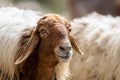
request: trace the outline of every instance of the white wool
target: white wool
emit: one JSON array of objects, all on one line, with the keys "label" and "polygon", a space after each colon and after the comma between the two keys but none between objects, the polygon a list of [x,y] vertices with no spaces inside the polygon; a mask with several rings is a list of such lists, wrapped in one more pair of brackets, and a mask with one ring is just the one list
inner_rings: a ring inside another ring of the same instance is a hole
[{"label": "white wool", "polygon": [[[5,73],[6,73],[10,76],[12,77],[14,76],[15,68],[15,63],[14,65],[15,56],[19,48],[19,44],[20,38],[22,35],[23,30],[30,28],[28,29],[30,29],[36,26],[37,22],[40,18],[40,14],[39,12],[35,12],[30,10],[21,10],[17,8],[13,7],[4,7],[6,8],[2,7],[4,8],[0,8],[0,70]],[[0,76],[5,75],[1,73]]]},{"label": "white wool", "polygon": [[65,62],[67,63],[60,63],[56,66],[55,71],[57,80],[69,80],[70,76],[70,72],[69,67],[70,63],[69,65],[70,62]]},{"label": "white wool", "polygon": [[87,16],[82,18],[74,19],[71,23],[73,27],[72,32],[79,41],[79,45],[82,51],[83,51],[85,55],[81,56],[74,54],[72,63],[71,67],[72,79],[70,80],[119,80],[120,78],[120,41],[120,17],[113,17],[109,15],[108,16],[104,16],[96,13],[93,13]]}]

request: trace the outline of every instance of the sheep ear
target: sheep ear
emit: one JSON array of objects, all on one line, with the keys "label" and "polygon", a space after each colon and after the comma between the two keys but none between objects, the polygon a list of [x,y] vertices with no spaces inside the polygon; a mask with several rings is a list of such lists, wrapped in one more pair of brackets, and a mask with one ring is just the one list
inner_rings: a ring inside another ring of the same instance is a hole
[{"label": "sheep ear", "polygon": [[37,33],[36,28],[32,33],[32,34],[27,44],[24,49],[20,52],[20,57],[16,59],[18,60],[15,61],[15,64],[19,64],[28,58],[29,56],[33,51],[39,41],[39,39],[40,39],[38,34]]},{"label": "sheep ear", "polygon": [[84,54],[80,49],[76,40],[71,36],[70,37],[70,41],[73,48],[73,49],[81,55],[85,55]]}]

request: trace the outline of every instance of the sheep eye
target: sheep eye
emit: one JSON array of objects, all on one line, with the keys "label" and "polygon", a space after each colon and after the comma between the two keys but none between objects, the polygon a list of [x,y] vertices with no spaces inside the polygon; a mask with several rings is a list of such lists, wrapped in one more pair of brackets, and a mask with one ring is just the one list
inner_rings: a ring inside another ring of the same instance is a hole
[{"label": "sheep eye", "polygon": [[46,32],[46,30],[45,29],[41,29],[40,32],[41,34],[45,34]]}]

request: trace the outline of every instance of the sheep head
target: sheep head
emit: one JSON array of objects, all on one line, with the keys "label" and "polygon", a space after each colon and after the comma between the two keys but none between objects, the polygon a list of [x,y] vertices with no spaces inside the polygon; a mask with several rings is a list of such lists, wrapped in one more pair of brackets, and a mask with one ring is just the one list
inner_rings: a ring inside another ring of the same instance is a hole
[{"label": "sheep head", "polygon": [[76,42],[76,41],[70,33],[71,29],[71,26],[69,22],[67,21],[62,17],[58,15],[54,14],[50,14],[46,15],[39,20],[37,25],[32,33],[30,40],[29,40],[27,45],[25,49],[24,49],[22,53],[25,53],[23,54],[16,60],[16,64],[18,64],[25,60],[32,52],[37,44],[39,43],[37,42],[41,42],[39,44],[39,48],[38,52],[41,60],[43,57],[43,62],[45,57],[47,58],[45,59],[51,60],[52,58],[52,61],[65,62],[66,62],[71,59],[72,53],[73,55],[72,48],[79,53],[82,54],[82,53],[79,48]]}]

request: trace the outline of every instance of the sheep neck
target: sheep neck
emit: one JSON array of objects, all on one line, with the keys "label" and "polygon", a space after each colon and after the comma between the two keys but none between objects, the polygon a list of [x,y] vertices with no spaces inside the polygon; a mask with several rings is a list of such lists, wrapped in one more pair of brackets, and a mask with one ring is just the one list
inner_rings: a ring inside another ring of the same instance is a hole
[{"label": "sheep neck", "polygon": [[40,76],[39,75],[40,79],[41,80],[54,80],[54,76],[55,74],[54,70],[57,64],[58,64],[58,60],[57,60],[54,52],[51,46],[50,48],[48,44],[50,43],[46,43],[46,45],[41,43],[38,50],[40,51],[38,51],[39,57],[39,62],[38,67],[39,71],[38,69],[38,73]]},{"label": "sheep neck", "polygon": [[[58,63],[58,62],[54,57],[56,56],[51,56],[55,53],[54,52],[50,50],[50,48],[47,49],[43,45],[39,44],[41,45],[37,45],[35,49],[28,59],[22,64],[23,67],[20,72],[19,79],[22,80],[55,80],[54,75],[55,75],[54,71],[55,67]],[[51,54],[52,55],[47,55],[47,54]],[[45,49],[46,50],[42,49],[45,48]]]}]

